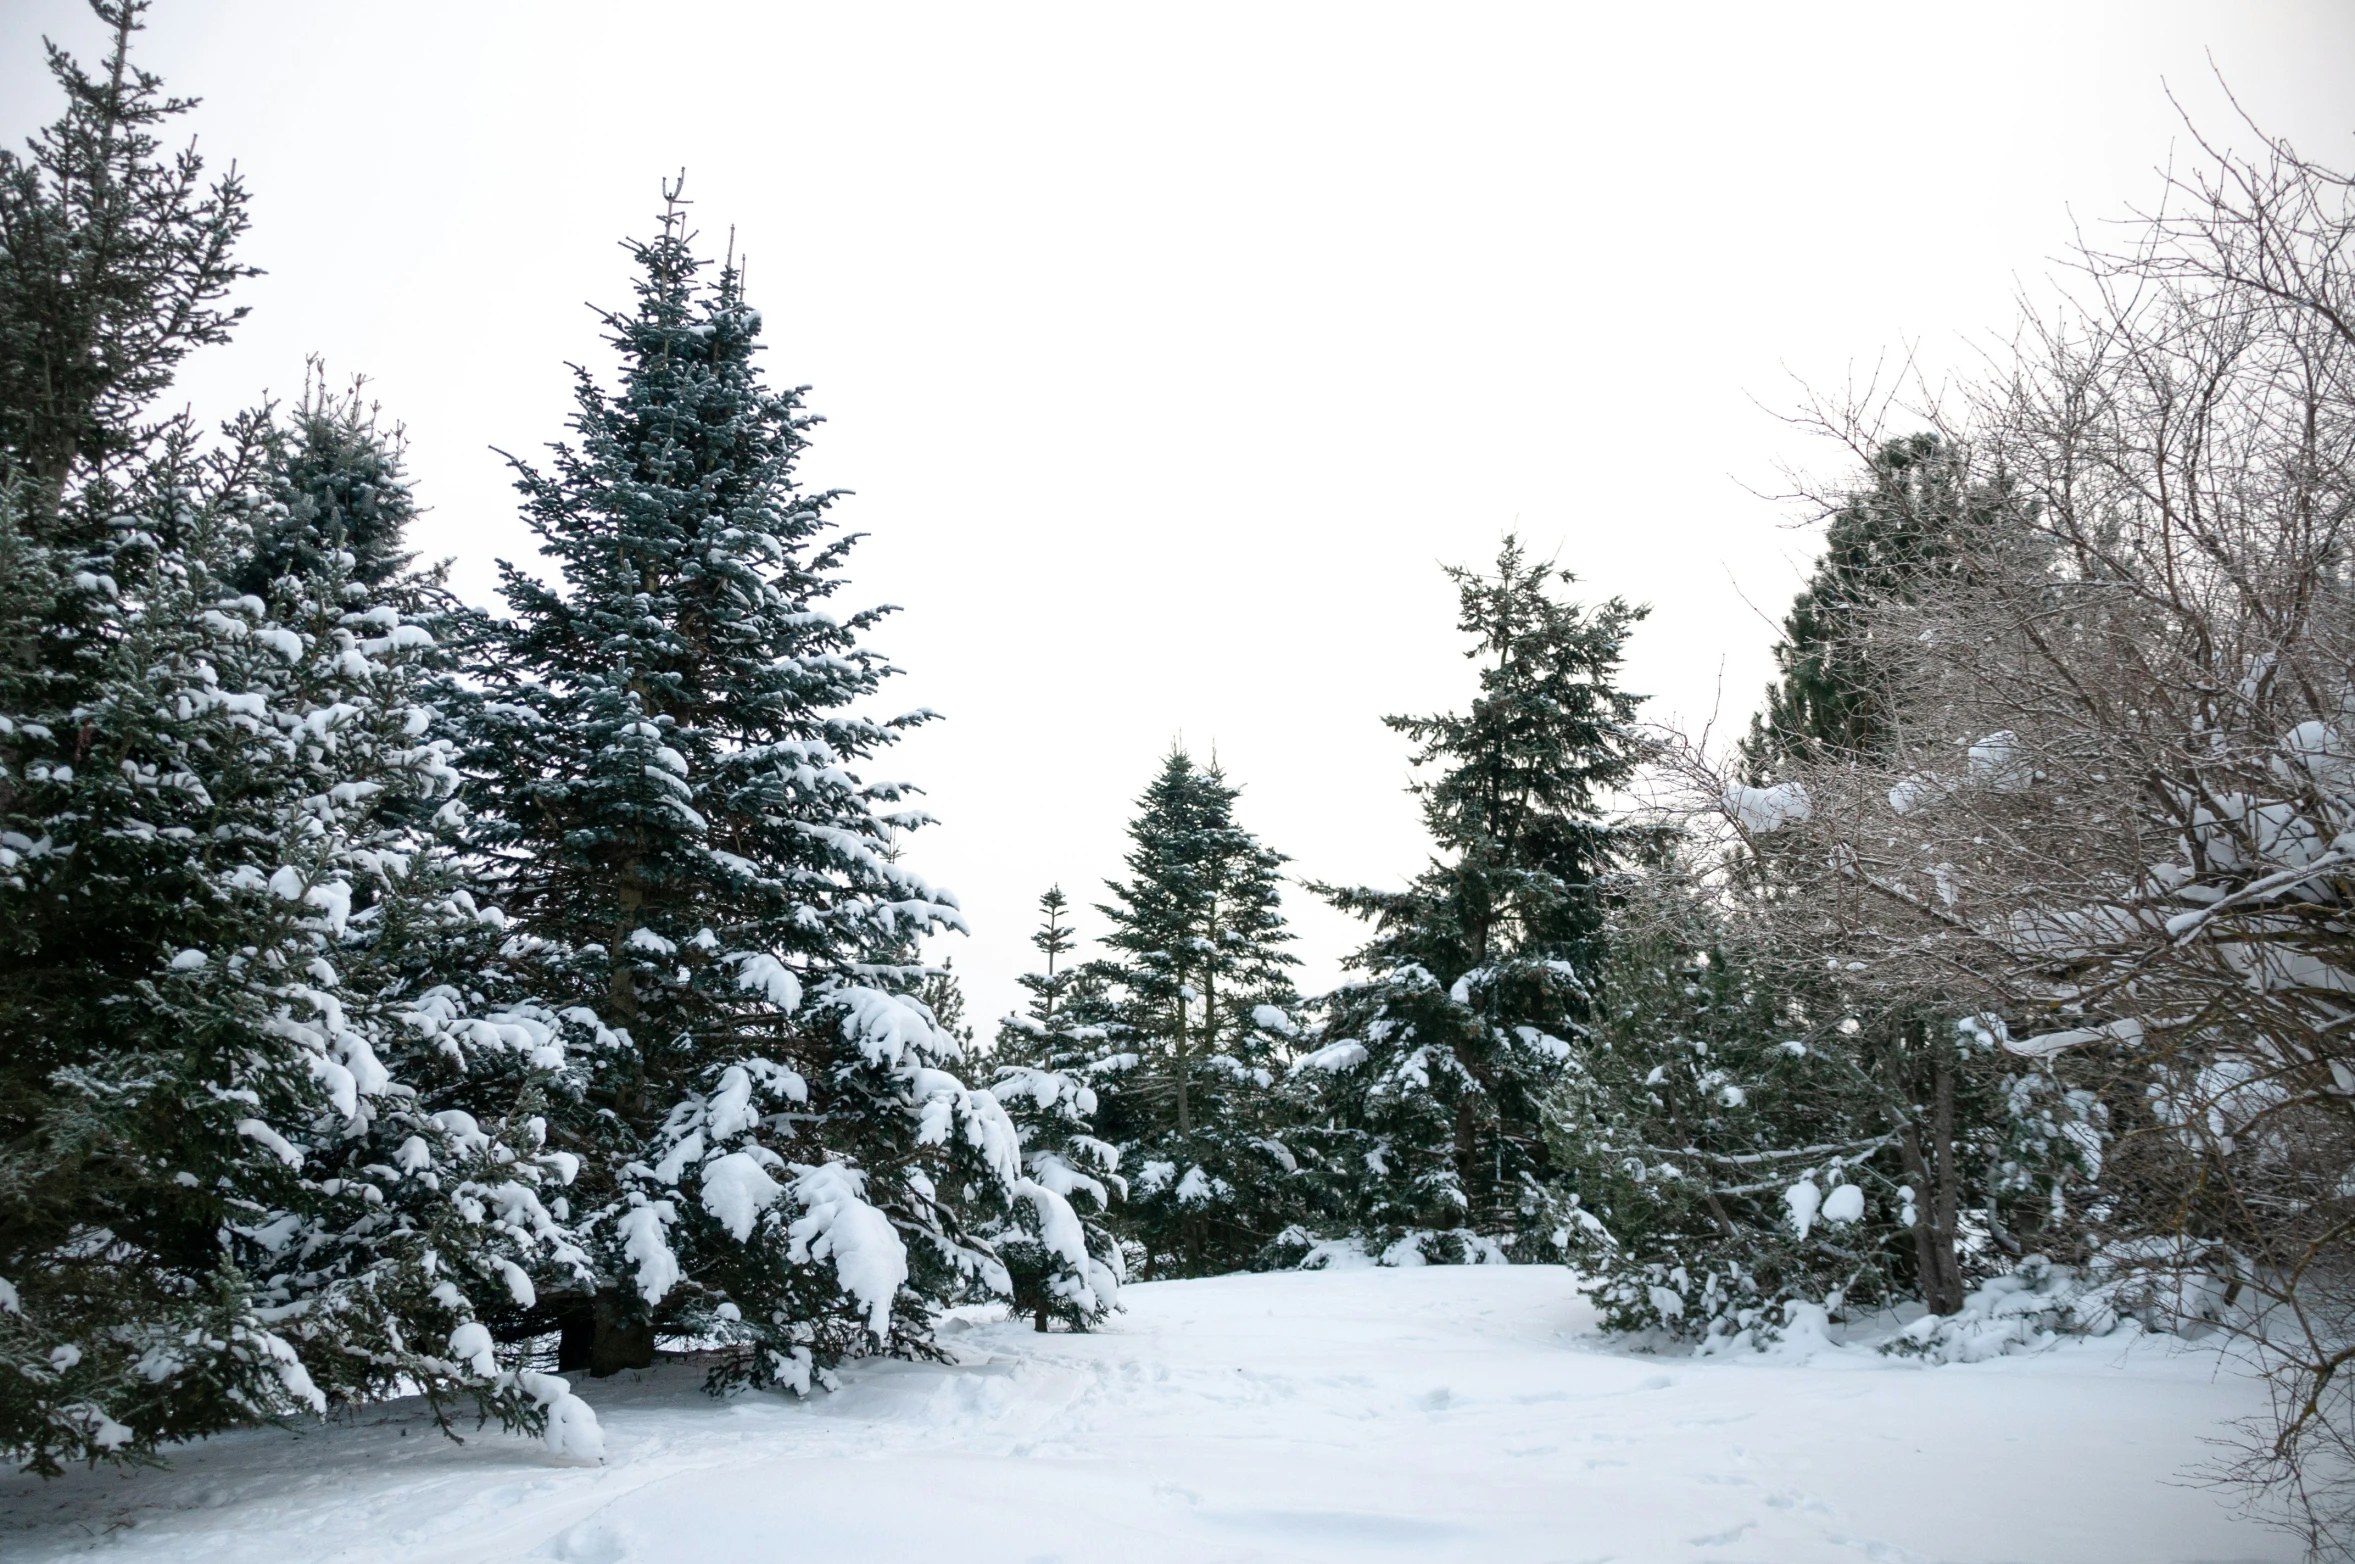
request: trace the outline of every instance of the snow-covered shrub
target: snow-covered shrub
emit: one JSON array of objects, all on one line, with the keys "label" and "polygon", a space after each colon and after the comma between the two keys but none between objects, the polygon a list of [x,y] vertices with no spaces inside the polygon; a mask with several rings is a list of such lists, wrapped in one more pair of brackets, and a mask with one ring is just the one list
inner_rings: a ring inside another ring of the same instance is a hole
[{"label": "snow-covered shrub", "polygon": [[[1966,1274],[1990,1275],[2083,1170],[2064,1125],[2083,1129],[2073,1104],[2057,1101],[1997,1045],[2001,1024],[1975,1017],[1956,1027],[1928,1016],[1860,1021],[1846,973],[1780,953],[1767,925],[1674,857],[1637,880],[1613,920],[1614,944],[1599,979],[1596,1019],[1547,1104],[1547,1132],[1563,1176],[1549,1192],[1554,1246],[1582,1276],[1608,1327],[1706,1339],[1770,1339],[1795,1303],[1847,1316],[1895,1307],[1922,1294],[1925,1260],[1943,1219]],[[1944,1196],[1922,1176],[1925,1130],[1913,1077],[1926,1069],[1946,1072],[1947,1163],[1968,1180]]]},{"label": "snow-covered shrub", "polygon": [[[1033,1032],[1011,1016],[1001,1028],[1000,1064],[989,1091],[1006,1109],[1023,1140],[1025,1173],[1006,1221],[990,1234],[1008,1275],[1015,1309],[1029,1314],[1041,1331],[1053,1317],[1081,1330],[1097,1323],[1117,1305],[1124,1264],[1118,1240],[1105,1222],[1125,1185],[1118,1172],[1118,1151],[1091,1132],[1096,1096],[1081,1075],[1011,1060],[1027,1050],[1008,1046],[1008,1037],[1047,1044],[1049,1022]],[[1066,1034],[1083,1049],[1093,1040],[1082,1034]],[[1054,1052],[1042,1046],[1034,1057],[1052,1057]]]}]

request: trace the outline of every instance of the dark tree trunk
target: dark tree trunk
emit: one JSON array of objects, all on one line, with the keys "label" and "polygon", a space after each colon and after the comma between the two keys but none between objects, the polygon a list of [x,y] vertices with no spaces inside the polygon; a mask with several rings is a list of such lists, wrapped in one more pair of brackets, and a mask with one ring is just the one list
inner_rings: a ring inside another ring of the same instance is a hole
[{"label": "dark tree trunk", "polygon": [[1900,1153],[1916,1195],[1914,1228],[1919,1284],[1924,1304],[1933,1315],[1951,1315],[1962,1309],[1965,1294],[1957,1245],[1959,1180],[1954,1132],[1953,1070],[1951,1060],[1940,1054],[1933,1065],[1931,1123],[1927,1135],[1917,1116],[1900,1126]]},{"label": "dark tree trunk", "polygon": [[559,1320],[558,1371],[564,1373],[588,1371],[592,1365],[597,1322],[593,1306],[583,1303],[567,1311]]},{"label": "dark tree trunk", "polygon": [[616,1318],[609,1305],[601,1299],[594,1314],[594,1339],[591,1347],[589,1369],[593,1377],[603,1378],[624,1370],[649,1368],[654,1361],[655,1341],[652,1322],[641,1318],[627,1321]]},{"label": "dark tree trunk", "polygon": [[1959,1152],[1955,1134],[1954,1067],[1951,1055],[1941,1048],[1936,1057],[1934,1122],[1937,1181],[1935,1192],[1935,1228],[1940,1269],[1938,1300],[1931,1305],[1937,1314],[1951,1314],[1961,1310],[1966,1296],[1959,1258],[1958,1214],[1960,1193]]},{"label": "dark tree trunk", "polygon": [[1452,1129],[1451,1161],[1464,1204],[1454,1215],[1454,1225],[1469,1227],[1474,1225],[1475,1209],[1478,1203],[1477,1185],[1479,1174],[1477,1146],[1477,1116],[1472,1097],[1459,1085]]}]

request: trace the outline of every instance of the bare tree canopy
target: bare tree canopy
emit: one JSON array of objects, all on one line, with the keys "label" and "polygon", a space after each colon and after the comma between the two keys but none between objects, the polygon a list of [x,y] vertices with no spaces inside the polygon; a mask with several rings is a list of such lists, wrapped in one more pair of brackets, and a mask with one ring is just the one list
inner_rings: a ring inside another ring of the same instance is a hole
[{"label": "bare tree canopy", "polygon": [[[1843,608],[1817,668],[1870,669],[1872,742],[1755,744],[1739,783],[1688,749],[1683,778],[1720,813],[1735,845],[1724,896],[1753,944],[1814,963],[1831,1011],[1855,1020],[1850,1053],[1894,1093],[1889,1132],[1910,1140],[1922,1296],[1939,1314],[1958,1308],[1971,1275],[2004,1269],[2021,1243],[2071,1267],[2108,1307],[2234,1334],[2272,1379],[2277,1414],[2224,1476],[2291,1494],[2317,1547],[2343,1546],[2355,1492],[2355,1404],[2340,1373],[2355,1345],[2355,649],[2349,540],[2355,505],[2355,182],[2278,144],[2244,158],[2202,145],[2207,157],[2113,245],[2085,244],[2064,298],[2032,308],[2009,348],[1963,391],[1913,408],[1949,469],[1940,487],[1886,482],[1888,404],[1817,407],[1811,416],[1875,476],[1874,504],[1938,503],[1912,523],[1940,537],[1941,566]],[[2031,1096],[2074,1153],[2008,1191],[1989,1136],[1952,1123],[1950,1103],[1973,1092]],[[1827,516],[1856,510],[1854,491],[1821,497]],[[1970,1046],[1971,1016],[2000,1047]]]}]

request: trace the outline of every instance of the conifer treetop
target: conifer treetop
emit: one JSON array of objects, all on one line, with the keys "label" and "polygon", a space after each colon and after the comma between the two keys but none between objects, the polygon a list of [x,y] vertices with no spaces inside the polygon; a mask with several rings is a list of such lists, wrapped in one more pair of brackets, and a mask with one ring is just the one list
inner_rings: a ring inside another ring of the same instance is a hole
[{"label": "conifer treetop", "polygon": [[1459,597],[1459,627],[1474,640],[1464,655],[1480,662],[1479,691],[1468,713],[1386,717],[1387,725],[1418,743],[1412,765],[1433,770],[1410,784],[1440,854],[1406,891],[1317,886],[1335,905],[1375,922],[1378,934],[1351,962],[1374,971],[1415,964],[1448,981],[1466,971],[1501,960],[1573,960],[1600,931],[1602,879],[1641,847],[1646,831],[1605,818],[1613,796],[1634,781],[1646,750],[1633,725],[1642,698],[1616,684],[1625,636],[1649,611],[1616,598],[1589,607],[1557,593],[1577,579],[1567,569],[1531,562],[1517,537],[1507,535],[1492,574],[1450,566]]},{"label": "conifer treetop", "polygon": [[162,157],[157,127],[196,106],[197,100],[164,95],[161,78],[130,63],[130,50],[149,0],[91,0],[91,10],[113,35],[107,56],[95,75],[45,39],[49,70],[67,100],[65,113],[30,139],[25,154],[0,154],[0,390],[0,484],[31,483],[35,516],[54,515],[74,468],[101,475],[148,444],[156,430],[140,420],[189,351],[225,340],[246,310],[224,303],[233,284],[259,271],[234,259],[234,247],[248,226],[246,189],[234,168],[208,185],[194,142],[173,157]]},{"label": "conifer treetop", "polygon": [[733,253],[714,270],[696,254],[679,185],[669,184],[657,234],[626,246],[637,266],[634,309],[599,315],[621,367],[611,390],[577,365],[572,441],[555,445],[546,470],[512,458],[527,517],[562,577],[556,586],[502,563],[513,625],[503,634],[519,705],[540,713],[515,741],[566,745],[550,724],[555,711],[594,743],[525,784],[508,817],[558,821],[570,868],[526,864],[525,901],[549,899],[567,879],[621,877],[627,922],[676,943],[709,922],[729,951],[805,956],[839,972],[928,929],[964,927],[954,900],[897,864],[895,836],[930,819],[901,805],[911,789],[847,770],[934,714],[923,710],[879,721],[853,711],[895,670],[861,638],[890,608],[836,615],[825,609],[855,536],[835,533],[828,511],[840,491],[804,491],[793,472],[813,422],[800,389],[771,390],[757,372],[761,315],[744,300],[742,266]]},{"label": "conifer treetop", "polygon": [[1791,764],[1825,754],[1861,754],[1887,741],[1895,696],[1888,671],[1868,654],[1867,622],[1876,609],[1909,599],[1962,567],[1972,536],[1997,523],[2008,503],[2001,487],[1970,479],[1962,453],[1938,434],[1925,432],[1885,442],[1869,455],[1864,474],[1829,506],[1823,553],[1785,618],[1775,656],[1781,672],[1742,745],[1743,766],[1753,782],[1766,783]]},{"label": "conifer treetop", "polygon": [[1079,974],[1076,968],[1065,959],[1076,949],[1077,940],[1065,918],[1070,905],[1059,885],[1053,885],[1038,898],[1042,921],[1030,938],[1045,960],[1041,971],[1021,975],[1017,981],[1033,995],[1028,1014],[1031,1020],[1046,1026],[1056,1020],[1058,1006]]},{"label": "conifer treetop", "polygon": [[1272,986],[1289,988],[1284,972],[1298,961],[1280,947],[1292,939],[1279,910],[1279,883],[1286,856],[1266,846],[1234,820],[1233,807],[1241,792],[1216,764],[1198,765],[1183,748],[1174,747],[1144,794],[1129,832],[1133,845],[1124,860],[1133,878],[1107,884],[1116,900],[1097,908],[1113,926],[1104,943],[1128,958],[1123,978],[1145,998],[1197,998],[1213,984],[1231,994]]}]

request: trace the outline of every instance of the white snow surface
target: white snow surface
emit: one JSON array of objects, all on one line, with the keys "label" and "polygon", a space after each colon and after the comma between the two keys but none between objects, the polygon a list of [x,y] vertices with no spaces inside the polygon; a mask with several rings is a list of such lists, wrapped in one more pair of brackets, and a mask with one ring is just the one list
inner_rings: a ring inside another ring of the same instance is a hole
[{"label": "white snow surface", "polygon": [[705,1397],[693,1362],[600,1382],[574,1379],[604,1432],[603,1463],[465,1424],[466,1444],[441,1439],[418,1403],[391,1403],[326,1426],[225,1436],[175,1454],[170,1470],[0,1478],[0,1556],[272,1564],[475,1564],[539,1559],[595,1564],[1099,1561],[1152,1564],[1264,1561],[1778,1561],[2124,1564],[2293,1561],[2296,1546],[2181,1480],[2225,1420],[2258,1410],[2259,1391],[2208,1353],[2165,1338],[2114,1336],[1976,1364],[1927,1367],[1801,1333],[1780,1352],[1715,1358],[1639,1354],[1599,1336],[1567,1273],[1549,1266],[1334,1270],[1133,1285],[1102,1332],[1042,1335],[983,1310],[950,1321],[951,1366],[874,1360],[848,1365],[836,1395]]}]

